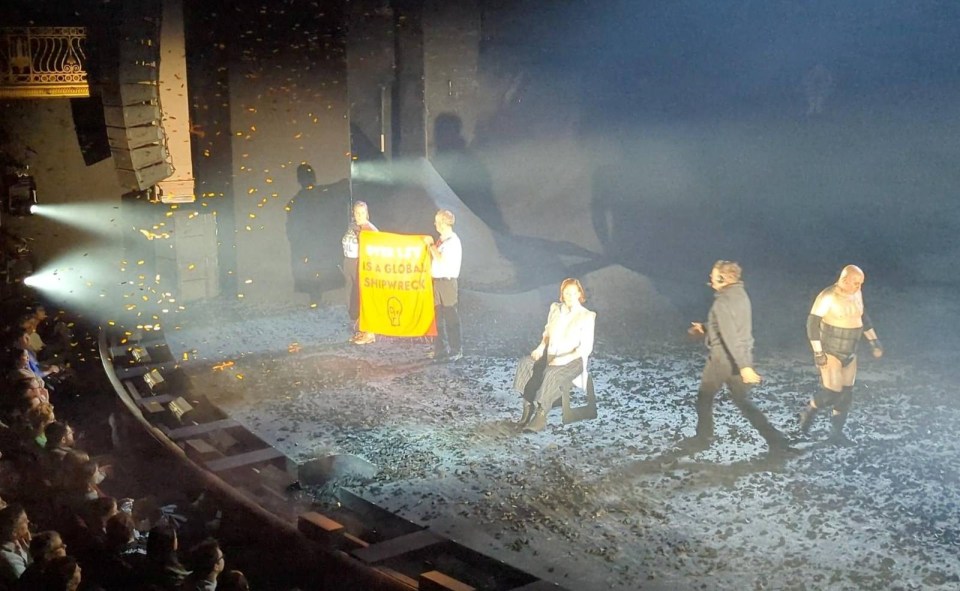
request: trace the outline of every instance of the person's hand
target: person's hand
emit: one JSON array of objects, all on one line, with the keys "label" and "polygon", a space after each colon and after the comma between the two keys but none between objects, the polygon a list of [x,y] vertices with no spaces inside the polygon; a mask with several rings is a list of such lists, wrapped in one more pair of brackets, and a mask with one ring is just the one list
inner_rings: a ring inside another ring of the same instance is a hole
[{"label": "person's hand", "polygon": [[872,350],[872,354],[874,358],[879,358],[883,356],[884,352],[883,348],[878,338],[873,340],[869,342]]},{"label": "person's hand", "polygon": [[50,365],[48,369],[49,373],[53,374],[57,374],[61,371],[60,367],[56,365]]},{"label": "person's hand", "polygon": [[428,235],[423,237],[423,241],[426,246],[432,246],[434,243],[434,238]]},{"label": "person's hand", "polygon": [[740,374],[741,378],[745,384],[759,384],[761,381],[761,376],[756,373],[753,368],[749,367],[745,367],[740,370]]},{"label": "person's hand", "polygon": [[539,361],[541,358],[543,354],[543,348],[539,347],[538,348],[532,351],[530,355],[534,360],[535,361]]},{"label": "person's hand", "polygon": [[814,362],[817,367],[825,367],[828,361],[827,358],[827,354],[822,351],[814,352]]},{"label": "person's hand", "polygon": [[692,337],[700,337],[705,334],[703,324],[698,322],[691,322],[691,325],[688,329],[687,334]]}]

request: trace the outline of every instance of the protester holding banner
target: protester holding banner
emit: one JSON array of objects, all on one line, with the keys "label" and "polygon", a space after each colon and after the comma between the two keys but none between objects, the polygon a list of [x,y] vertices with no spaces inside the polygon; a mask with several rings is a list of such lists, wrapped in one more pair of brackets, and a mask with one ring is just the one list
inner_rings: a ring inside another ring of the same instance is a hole
[{"label": "protester holding banner", "polygon": [[435,227],[440,237],[435,241],[431,236],[423,237],[432,259],[431,272],[433,284],[437,336],[434,342],[433,358],[438,362],[454,362],[462,359],[461,324],[458,309],[458,279],[460,274],[462,259],[462,243],[454,231],[455,217],[450,210],[439,210],[435,216]]},{"label": "protester holding banner", "polygon": [[369,220],[369,213],[367,204],[362,201],[356,201],[352,207],[353,220],[342,239],[344,259],[343,270],[346,288],[347,310],[355,332],[349,342],[360,345],[369,344],[375,342],[375,333],[359,331],[358,323],[360,311],[359,276],[359,234],[364,231],[379,231]]}]

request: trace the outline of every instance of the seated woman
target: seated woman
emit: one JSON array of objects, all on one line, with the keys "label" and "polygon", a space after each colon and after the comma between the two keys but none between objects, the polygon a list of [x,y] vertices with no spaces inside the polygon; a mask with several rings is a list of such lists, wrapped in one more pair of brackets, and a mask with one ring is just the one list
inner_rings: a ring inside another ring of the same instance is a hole
[{"label": "seated woman", "polygon": [[37,379],[43,382],[43,376],[39,373],[34,372],[30,365],[30,359],[28,351],[22,347],[14,347],[9,350],[9,355],[7,361],[7,368],[8,372],[7,377],[9,382],[14,382],[31,379]]},{"label": "seated woman", "polygon": [[585,386],[587,360],[593,349],[596,313],[586,309],[582,304],[587,300],[583,288],[577,279],[567,278],[560,285],[560,302],[551,304],[547,321],[540,344],[531,354],[520,360],[513,388],[524,397],[523,414],[518,424],[519,428],[529,432],[539,432],[546,426],[546,414],[560,397],[567,383],[581,376]]}]

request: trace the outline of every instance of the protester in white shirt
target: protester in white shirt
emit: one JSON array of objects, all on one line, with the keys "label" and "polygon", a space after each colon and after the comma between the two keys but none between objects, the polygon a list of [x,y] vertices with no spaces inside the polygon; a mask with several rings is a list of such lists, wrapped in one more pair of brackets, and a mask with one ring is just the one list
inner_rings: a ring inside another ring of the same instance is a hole
[{"label": "protester in white shirt", "polygon": [[439,210],[435,217],[435,227],[440,237],[436,241],[430,236],[424,236],[431,258],[431,274],[433,281],[436,325],[438,334],[434,342],[433,358],[439,362],[454,362],[462,359],[461,325],[458,309],[458,282],[462,261],[462,245],[458,236],[453,230],[455,222],[455,215],[450,210]]}]

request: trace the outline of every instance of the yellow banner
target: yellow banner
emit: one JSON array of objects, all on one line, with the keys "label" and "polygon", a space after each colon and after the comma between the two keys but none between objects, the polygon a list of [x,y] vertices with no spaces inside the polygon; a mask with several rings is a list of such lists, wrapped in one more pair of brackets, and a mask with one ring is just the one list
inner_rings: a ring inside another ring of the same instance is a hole
[{"label": "yellow banner", "polygon": [[435,333],[433,288],[430,270],[430,256],[421,235],[407,235],[383,232],[360,232],[359,239],[360,330],[390,336],[417,337]]}]

